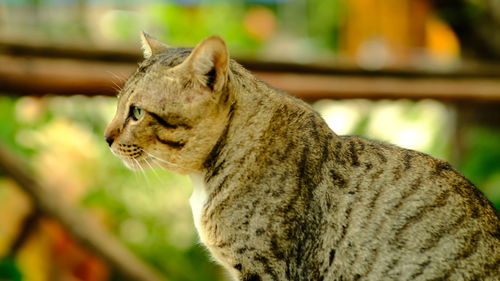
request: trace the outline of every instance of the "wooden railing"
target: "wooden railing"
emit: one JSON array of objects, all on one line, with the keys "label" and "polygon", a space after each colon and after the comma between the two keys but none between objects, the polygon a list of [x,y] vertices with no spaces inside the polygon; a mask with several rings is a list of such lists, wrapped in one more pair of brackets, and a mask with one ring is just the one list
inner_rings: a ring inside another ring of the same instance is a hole
[{"label": "wooden railing", "polygon": [[[429,98],[448,101],[500,102],[500,67],[477,64],[448,72],[413,70],[398,70],[368,71],[324,65],[309,65],[256,61],[242,59],[237,60],[263,80],[276,87],[307,100],[314,100],[326,98],[341,99],[355,98],[378,99],[398,99],[402,98],[413,99],[422,99]],[[43,95],[48,93],[58,95],[115,95],[117,89],[134,70],[141,59],[138,52],[95,51],[88,49],[67,49],[2,43],[0,47],[0,92],[17,95]]]}]

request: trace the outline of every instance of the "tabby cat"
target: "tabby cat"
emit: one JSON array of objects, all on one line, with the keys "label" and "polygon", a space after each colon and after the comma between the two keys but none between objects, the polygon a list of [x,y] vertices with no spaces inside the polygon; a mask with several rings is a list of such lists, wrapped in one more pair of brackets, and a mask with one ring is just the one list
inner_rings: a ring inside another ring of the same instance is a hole
[{"label": "tabby cat", "polygon": [[235,280],[253,281],[272,280],[500,280],[500,221],[490,203],[476,187],[447,163],[418,152],[354,136],[337,136],[309,105],[263,83],[229,57],[225,42],[217,35],[205,39],[193,49],[170,47],[146,34],[142,34],[145,59],[119,92],[117,112],[106,131],[105,138],[114,153],[133,169],[152,163],[160,167],[190,176],[194,185],[193,195],[190,199],[195,223],[200,238],[216,260],[228,270]]}]

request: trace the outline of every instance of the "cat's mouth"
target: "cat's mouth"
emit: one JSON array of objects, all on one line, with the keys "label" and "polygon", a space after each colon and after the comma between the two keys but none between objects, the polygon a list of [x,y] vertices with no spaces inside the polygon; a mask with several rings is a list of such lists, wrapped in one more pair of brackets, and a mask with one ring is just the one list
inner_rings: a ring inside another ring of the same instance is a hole
[{"label": "cat's mouth", "polygon": [[114,149],[112,149],[112,152],[116,155],[121,158],[128,158],[135,159],[139,158],[143,156],[144,152],[142,148],[136,145],[132,144],[131,145],[127,144],[118,144],[118,146]]},{"label": "cat's mouth", "polygon": [[150,168],[155,168],[159,166],[153,161],[152,161],[143,148],[137,145],[131,144],[118,144],[116,148],[112,149],[113,154],[120,158],[129,169],[134,170],[144,170]]}]

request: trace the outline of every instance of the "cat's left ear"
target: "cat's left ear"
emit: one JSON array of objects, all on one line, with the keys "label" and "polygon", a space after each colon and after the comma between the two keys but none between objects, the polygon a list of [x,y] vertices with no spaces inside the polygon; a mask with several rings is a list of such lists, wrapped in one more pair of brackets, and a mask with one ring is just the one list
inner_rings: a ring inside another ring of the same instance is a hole
[{"label": "cat's left ear", "polygon": [[147,59],[156,54],[158,54],[164,52],[168,49],[170,48],[170,47],[147,33],[143,31],[142,33],[141,31],[141,40],[144,58]]},{"label": "cat's left ear", "polygon": [[196,46],[188,57],[179,67],[185,67],[189,73],[191,77],[195,79],[213,92],[220,91],[223,87],[227,80],[229,60],[228,50],[224,41],[220,36],[212,36],[205,39]]}]

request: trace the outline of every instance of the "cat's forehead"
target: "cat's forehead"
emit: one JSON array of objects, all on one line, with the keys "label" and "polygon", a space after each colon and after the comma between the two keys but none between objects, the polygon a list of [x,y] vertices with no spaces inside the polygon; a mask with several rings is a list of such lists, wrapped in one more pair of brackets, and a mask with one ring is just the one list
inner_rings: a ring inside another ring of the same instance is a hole
[{"label": "cat's forehead", "polygon": [[155,55],[150,58],[145,60],[140,64],[139,69],[145,71],[149,68],[153,66],[164,68],[171,68],[176,66],[183,62],[187,58],[191,52],[193,48],[169,48],[168,50],[159,54]]},{"label": "cat's forehead", "polygon": [[139,65],[135,73],[128,79],[123,88],[118,95],[119,98],[124,98],[129,99],[129,96],[140,98],[136,96],[136,91],[146,90],[149,88],[157,88],[163,85],[164,79],[161,79],[163,71],[174,67],[180,64],[188,57],[192,50],[192,48],[171,48],[166,51],[143,61]]}]

